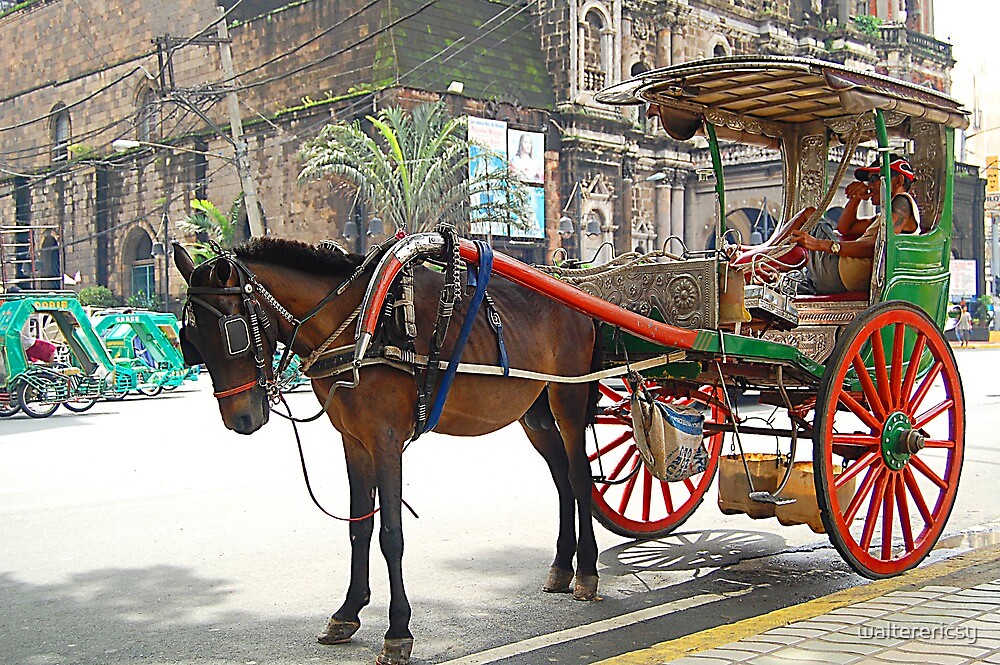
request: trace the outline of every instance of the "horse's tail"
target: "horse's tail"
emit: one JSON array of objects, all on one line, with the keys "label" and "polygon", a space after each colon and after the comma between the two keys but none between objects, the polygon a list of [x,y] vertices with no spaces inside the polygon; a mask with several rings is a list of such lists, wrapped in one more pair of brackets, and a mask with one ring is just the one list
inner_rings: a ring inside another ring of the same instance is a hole
[{"label": "horse's tail", "polygon": [[[604,365],[604,338],[602,332],[602,327],[603,323],[600,320],[594,319],[595,340],[592,353],[591,366],[591,372],[596,372],[602,370]],[[601,396],[599,386],[599,381],[594,380],[589,385],[589,391],[586,414],[586,420],[587,424],[594,424],[598,410],[598,403]]]}]

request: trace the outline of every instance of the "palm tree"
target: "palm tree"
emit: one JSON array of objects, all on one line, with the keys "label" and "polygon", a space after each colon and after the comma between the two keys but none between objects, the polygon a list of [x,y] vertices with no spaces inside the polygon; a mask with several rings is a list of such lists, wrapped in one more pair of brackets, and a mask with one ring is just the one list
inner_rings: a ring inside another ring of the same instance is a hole
[{"label": "palm tree", "polygon": [[[193,199],[190,204],[191,208],[195,211],[186,218],[178,222],[178,227],[187,233],[194,234],[212,240],[224,249],[231,249],[235,243],[239,217],[244,201],[242,194],[235,199],[227,214],[222,213],[211,201],[200,199]],[[186,245],[196,264],[200,263],[216,255],[205,242],[200,241]]]},{"label": "palm tree", "polygon": [[[366,118],[373,130],[370,136],[360,122],[327,124],[317,138],[307,141],[299,151],[305,162],[299,176],[300,182],[333,176],[372,212],[377,214],[392,228],[402,229],[410,233],[433,229],[438,223],[449,223],[465,234],[470,231],[470,218],[485,222],[512,223],[523,228],[527,203],[525,189],[508,167],[470,174],[470,144],[466,137],[465,118],[450,118],[443,103],[420,105],[409,113],[398,107],[388,108]],[[471,194],[486,191],[493,195],[478,198],[484,202],[472,205]],[[478,159],[498,156],[481,146]]]}]

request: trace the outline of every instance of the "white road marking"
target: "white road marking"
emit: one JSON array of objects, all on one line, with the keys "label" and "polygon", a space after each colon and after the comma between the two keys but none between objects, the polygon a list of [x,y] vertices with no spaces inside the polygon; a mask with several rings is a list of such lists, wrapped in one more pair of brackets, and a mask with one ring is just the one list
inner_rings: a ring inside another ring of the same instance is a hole
[{"label": "white road marking", "polygon": [[723,594],[703,594],[670,602],[599,621],[539,636],[465,656],[439,664],[441,665],[483,665],[551,646],[599,634],[640,622],[725,599],[743,595],[750,592],[749,588],[744,590]]}]

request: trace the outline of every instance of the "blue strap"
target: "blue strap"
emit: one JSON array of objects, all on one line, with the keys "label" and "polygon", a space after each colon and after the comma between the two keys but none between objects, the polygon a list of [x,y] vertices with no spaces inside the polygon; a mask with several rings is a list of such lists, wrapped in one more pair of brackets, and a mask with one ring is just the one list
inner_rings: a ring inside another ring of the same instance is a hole
[{"label": "blue strap", "polygon": [[442,378],[432,407],[422,432],[432,431],[436,426],[441,414],[460,362],[475,320],[485,295],[487,286],[492,272],[493,254],[492,248],[486,242],[475,240],[479,256],[475,291],[471,299],[448,366]]}]

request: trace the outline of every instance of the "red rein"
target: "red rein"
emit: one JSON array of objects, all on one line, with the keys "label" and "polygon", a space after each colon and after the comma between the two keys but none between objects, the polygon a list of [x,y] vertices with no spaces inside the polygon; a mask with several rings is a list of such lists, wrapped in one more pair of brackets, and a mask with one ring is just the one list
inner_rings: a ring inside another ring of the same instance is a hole
[{"label": "red rein", "polygon": [[246,384],[227,390],[213,393],[213,396],[217,398],[223,398],[232,396],[244,392],[253,388],[257,385],[259,381],[255,380]]}]

